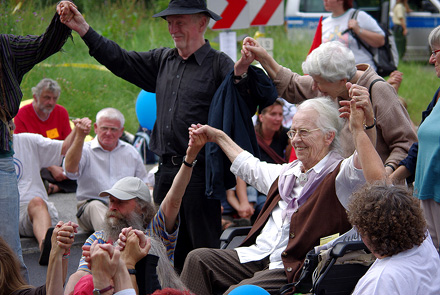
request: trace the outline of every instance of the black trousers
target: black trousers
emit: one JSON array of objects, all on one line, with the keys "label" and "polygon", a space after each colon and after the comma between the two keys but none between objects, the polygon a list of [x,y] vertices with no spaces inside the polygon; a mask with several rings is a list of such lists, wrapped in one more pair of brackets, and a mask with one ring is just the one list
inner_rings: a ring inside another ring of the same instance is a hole
[{"label": "black trousers", "polygon": [[[220,200],[208,199],[205,195],[205,170],[204,163],[197,163],[193,170],[192,176],[185,192],[180,210],[180,217],[181,223],[176,247],[174,264],[178,273],[182,270],[186,256],[192,250],[198,248],[219,248],[219,240],[221,233],[221,205]],[[180,169],[181,163],[177,161],[175,166],[171,161],[166,162],[160,161],[158,171],[155,175],[155,183],[153,196],[156,203],[160,204],[165,197],[171,186],[175,176]]]}]

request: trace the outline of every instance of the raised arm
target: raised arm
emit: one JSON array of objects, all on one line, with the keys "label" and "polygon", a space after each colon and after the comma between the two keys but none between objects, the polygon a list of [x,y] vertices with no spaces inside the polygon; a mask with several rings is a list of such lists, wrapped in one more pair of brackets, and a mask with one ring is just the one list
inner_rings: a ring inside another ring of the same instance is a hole
[{"label": "raised arm", "polygon": [[56,295],[63,294],[64,289],[63,287],[67,274],[67,259],[70,252],[70,248],[74,240],[74,233],[76,233],[78,225],[72,222],[64,223],[61,220],[56,226],[52,235],[52,245],[46,279],[46,290],[48,295]]},{"label": "raised arm", "polygon": [[86,118],[82,118],[84,119],[79,119],[74,121],[75,125],[75,129],[77,129],[73,142],[67,152],[64,163],[64,167],[65,171],[70,173],[74,173],[78,172],[79,168],[79,164],[82,154],[85,137],[90,133],[91,123],[90,119]]},{"label": "raised arm", "polygon": [[356,107],[357,104],[355,98],[350,101],[349,127],[351,131],[357,152],[354,156],[354,164],[356,168],[362,168],[364,176],[367,182],[373,182],[386,179],[386,173],[382,161],[370,139],[365,131],[364,123],[365,117],[364,112],[361,107]]},{"label": "raised arm", "polygon": [[190,141],[189,145],[191,146],[195,143],[195,138],[198,136],[205,135],[199,139],[204,140],[204,143],[209,142],[213,142],[219,145],[231,162],[233,162],[240,153],[244,151],[241,147],[236,144],[230,137],[221,130],[212,127],[208,125],[203,125],[199,124],[197,125],[192,125],[190,129]]},{"label": "raised arm", "polygon": [[[57,6],[57,11],[60,16],[61,22],[71,29],[75,31],[82,37],[86,34],[90,27],[88,23],[87,23],[82,15],[78,10],[75,4],[67,1],[63,1]],[[63,4],[63,2],[68,2],[66,3]]]},{"label": "raised arm", "polygon": [[207,141],[204,134],[199,135],[194,135],[190,146],[188,146],[185,158],[185,162],[189,164],[189,165],[182,163],[179,171],[174,179],[171,187],[161,204],[161,209],[164,214],[167,232],[170,233],[172,232],[179,212],[183,196],[185,192],[187,186],[191,178],[192,172],[192,163],[195,161],[198,154]]},{"label": "raised arm", "polygon": [[242,56],[249,56],[253,55],[253,58],[259,62],[263,67],[266,71],[271,79],[274,80],[277,74],[282,67],[275,60],[264,48],[260,46],[256,40],[250,37],[246,37],[243,41],[243,47],[241,51]]}]

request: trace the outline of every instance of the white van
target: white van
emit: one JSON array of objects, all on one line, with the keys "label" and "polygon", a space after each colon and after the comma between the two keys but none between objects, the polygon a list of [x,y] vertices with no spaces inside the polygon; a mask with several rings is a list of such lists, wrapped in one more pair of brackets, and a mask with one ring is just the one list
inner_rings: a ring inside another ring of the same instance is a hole
[{"label": "white van", "polygon": [[[429,58],[430,50],[427,40],[429,34],[432,29],[440,24],[440,0],[409,0],[408,3],[413,12],[407,14],[407,26],[408,30],[407,41],[407,48],[404,60],[426,60]],[[320,17],[326,17],[331,14],[324,10],[323,0],[287,0],[285,20],[291,40],[312,40]],[[391,16],[392,14],[392,8],[395,4],[395,0],[391,0],[391,2],[379,0],[354,0],[354,6],[363,10],[371,14],[378,22],[386,25],[388,21],[390,29],[392,26]]]}]

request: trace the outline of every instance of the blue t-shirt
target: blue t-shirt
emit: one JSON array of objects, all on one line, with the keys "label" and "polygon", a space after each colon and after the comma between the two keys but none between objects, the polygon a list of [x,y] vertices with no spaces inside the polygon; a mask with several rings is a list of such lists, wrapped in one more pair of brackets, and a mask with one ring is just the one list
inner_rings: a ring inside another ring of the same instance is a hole
[{"label": "blue t-shirt", "polygon": [[421,200],[433,199],[440,204],[440,128],[438,127],[440,122],[440,104],[436,104],[431,113],[420,126],[418,130],[419,147],[416,168],[414,191],[414,195]]}]

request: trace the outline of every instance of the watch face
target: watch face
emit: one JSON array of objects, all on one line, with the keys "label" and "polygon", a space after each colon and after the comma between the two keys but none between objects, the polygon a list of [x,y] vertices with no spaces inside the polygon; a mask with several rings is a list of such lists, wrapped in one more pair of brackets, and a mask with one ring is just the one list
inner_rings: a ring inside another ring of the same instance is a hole
[{"label": "watch face", "polygon": [[95,289],[97,288],[93,289],[93,295],[100,295],[101,294],[99,289]]}]

